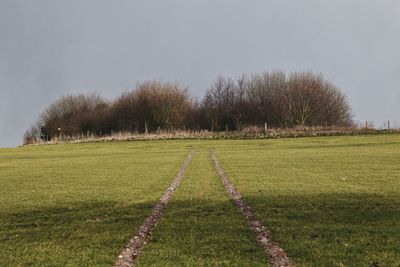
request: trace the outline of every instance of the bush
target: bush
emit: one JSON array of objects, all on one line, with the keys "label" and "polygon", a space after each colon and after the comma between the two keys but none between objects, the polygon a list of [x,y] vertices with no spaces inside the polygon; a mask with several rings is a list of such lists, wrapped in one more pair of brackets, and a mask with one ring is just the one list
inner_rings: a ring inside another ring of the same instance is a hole
[{"label": "bush", "polygon": [[236,130],[245,125],[260,125],[266,123],[271,126],[276,127],[315,126],[349,126],[353,124],[350,107],[344,94],[330,82],[324,79],[322,75],[316,75],[310,72],[286,74],[280,72],[273,72],[249,77],[243,76],[236,81],[220,77],[216,81],[207,92],[203,102],[203,108],[206,114],[209,128],[217,130],[229,129]]},{"label": "bush", "polygon": [[353,126],[351,110],[345,95],[334,85],[322,76],[307,72],[292,73],[288,75],[279,71],[248,76],[243,75],[236,79],[220,77],[212,84],[200,102],[193,101],[186,88],[176,84],[151,81],[138,84],[134,90],[126,92],[114,101],[110,103],[95,94],[66,95],[49,106],[45,111],[40,114],[39,119],[24,135],[24,143],[36,142],[41,139],[47,141],[59,135],[74,136],[89,133],[99,136],[116,132],[133,132],[140,133],[153,131],[181,129],[222,131],[239,130],[251,126],[261,126],[265,123],[272,127],[319,126]]}]

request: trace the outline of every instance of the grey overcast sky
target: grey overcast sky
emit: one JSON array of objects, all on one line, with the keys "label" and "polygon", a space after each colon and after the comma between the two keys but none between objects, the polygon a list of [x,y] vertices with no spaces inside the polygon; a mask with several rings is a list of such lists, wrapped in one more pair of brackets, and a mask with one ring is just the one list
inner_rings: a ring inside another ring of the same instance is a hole
[{"label": "grey overcast sky", "polygon": [[347,94],[357,120],[375,121],[378,127],[386,120],[396,120],[400,124],[400,0],[273,0],[240,0],[168,0],[162,1],[106,0],[0,0],[0,147],[17,145],[21,143],[23,133],[48,104],[65,94],[84,92],[97,92],[103,96],[112,99],[128,88],[133,88],[138,82],[150,79],[178,82],[188,86],[194,95],[201,97],[211,82],[220,74],[235,77],[242,73],[258,73],[275,69],[286,71],[310,70],[323,73]]}]

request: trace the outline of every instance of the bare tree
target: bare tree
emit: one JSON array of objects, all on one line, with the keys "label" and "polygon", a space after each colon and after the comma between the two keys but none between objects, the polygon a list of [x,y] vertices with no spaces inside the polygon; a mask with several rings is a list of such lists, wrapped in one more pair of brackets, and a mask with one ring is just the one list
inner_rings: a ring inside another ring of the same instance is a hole
[{"label": "bare tree", "polygon": [[98,135],[110,133],[114,131],[134,131],[141,132],[154,131],[160,129],[176,129],[181,128],[221,130],[239,130],[246,125],[263,125],[266,121],[270,126],[280,127],[307,126],[348,126],[353,124],[351,109],[344,94],[332,83],[324,78],[321,74],[315,74],[311,72],[298,72],[287,75],[280,71],[273,71],[249,76],[243,75],[236,80],[220,76],[210,87],[201,101],[193,101],[189,94],[188,89],[178,84],[150,81],[138,84],[134,90],[124,93],[111,104],[96,94],[67,95],[54,102],[40,114],[38,122],[28,129],[24,136],[24,143],[36,142],[41,139],[48,140],[60,134],[72,135],[88,131]]},{"label": "bare tree", "polygon": [[304,72],[302,73],[293,73],[288,77],[287,86],[283,95],[283,106],[284,108],[282,113],[284,118],[285,124],[289,126],[302,125],[335,125],[340,126],[352,124],[352,119],[351,110],[346,98],[340,90],[324,78],[321,74],[317,75],[310,72]]},{"label": "bare tree", "polygon": [[124,94],[119,98],[115,102],[112,106],[113,116],[117,122],[117,129],[131,131],[133,130],[143,132],[159,129],[167,129],[180,128],[184,127],[190,112],[193,107],[193,103],[188,93],[187,89],[177,84],[163,83],[156,81],[149,81],[137,85],[136,89],[130,92]]},{"label": "bare tree", "polygon": [[95,94],[84,95],[83,93],[78,95],[68,95],[61,98],[49,106],[39,117],[38,123],[44,135],[51,137],[57,136],[61,130],[63,134],[70,135],[79,133],[85,130],[93,129],[93,123],[86,128],[84,124],[88,124],[87,119],[90,117],[89,114],[106,109],[108,105],[104,99]]},{"label": "bare tree", "polygon": [[40,128],[39,128],[37,123],[35,123],[30,126],[30,128],[24,133],[23,140],[23,144],[25,145],[38,143],[41,139],[42,138]]}]

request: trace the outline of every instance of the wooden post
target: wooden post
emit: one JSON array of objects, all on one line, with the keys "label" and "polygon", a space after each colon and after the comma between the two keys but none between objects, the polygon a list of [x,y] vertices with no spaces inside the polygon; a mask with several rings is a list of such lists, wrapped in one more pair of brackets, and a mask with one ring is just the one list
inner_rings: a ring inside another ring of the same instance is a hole
[{"label": "wooden post", "polygon": [[268,128],[267,122],[266,121],[264,124],[264,132],[266,135]]},{"label": "wooden post", "polygon": [[387,124],[387,129],[390,130],[390,121],[388,119]]}]

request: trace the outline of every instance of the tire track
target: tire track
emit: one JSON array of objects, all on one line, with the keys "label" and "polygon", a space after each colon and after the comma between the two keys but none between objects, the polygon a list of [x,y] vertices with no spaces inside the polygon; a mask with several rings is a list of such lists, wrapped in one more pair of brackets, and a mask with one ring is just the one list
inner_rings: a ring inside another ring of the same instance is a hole
[{"label": "tire track", "polygon": [[130,267],[135,266],[138,257],[143,247],[148,241],[156,225],[161,218],[165,210],[167,204],[171,198],[174,192],[181,182],[184,174],[192,158],[193,151],[191,151],[176,177],[170,186],[166,190],[160,199],[159,203],[155,205],[152,210],[152,214],[147,218],[139,228],[136,234],[129,241],[125,246],[121,252],[113,266],[114,267]]},{"label": "tire track", "polygon": [[244,216],[246,221],[250,227],[256,235],[256,239],[258,244],[262,247],[270,259],[270,263],[275,267],[281,267],[286,266],[291,267],[296,266],[289,258],[286,253],[277,243],[273,241],[271,235],[269,231],[266,227],[262,225],[261,221],[257,219],[255,215],[249,206],[247,206],[240,193],[234,186],[231,181],[228,175],[226,175],[218,159],[214,150],[211,150],[211,156],[218,174],[220,177],[226,189],[238,208]]}]

